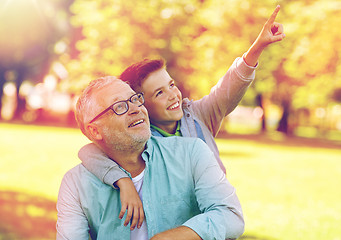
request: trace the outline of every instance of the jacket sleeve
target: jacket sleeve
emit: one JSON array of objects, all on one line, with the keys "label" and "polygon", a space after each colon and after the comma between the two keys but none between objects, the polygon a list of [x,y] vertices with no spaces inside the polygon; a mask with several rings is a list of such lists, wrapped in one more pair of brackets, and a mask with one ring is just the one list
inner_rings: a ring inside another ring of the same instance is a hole
[{"label": "jacket sleeve", "polygon": [[115,161],[111,160],[104,152],[93,143],[91,143],[82,147],[79,151],[78,156],[87,170],[93,174],[104,183],[115,188],[117,187],[113,184],[120,179],[129,177],[118,165]]},{"label": "jacket sleeve", "polygon": [[214,137],[218,133],[221,123],[225,116],[226,116],[234,110],[241,100],[249,86],[255,77],[255,69],[258,67],[249,67],[243,59],[243,57],[238,57],[233,63],[226,73],[212,89],[211,88],[210,94],[205,96],[201,99],[193,102],[192,106],[193,110],[200,120],[204,122]]},{"label": "jacket sleeve", "polygon": [[197,201],[201,214],[197,215],[186,221],[183,225],[188,227],[195,231],[202,239],[235,239],[242,235],[244,231],[244,220],[241,206],[234,187],[230,184],[216,162],[212,153],[206,145],[205,143],[198,139],[192,150],[192,169],[195,187],[195,193]]},{"label": "jacket sleeve", "polygon": [[61,184],[58,196],[57,207],[57,212],[58,217],[56,225],[57,234],[56,237],[57,240],[89,240],[89,228],[87,219],[83,210],[81,206],[79,197],[77,189],[72,179],[71,174],[67,173],[64,177]]}]

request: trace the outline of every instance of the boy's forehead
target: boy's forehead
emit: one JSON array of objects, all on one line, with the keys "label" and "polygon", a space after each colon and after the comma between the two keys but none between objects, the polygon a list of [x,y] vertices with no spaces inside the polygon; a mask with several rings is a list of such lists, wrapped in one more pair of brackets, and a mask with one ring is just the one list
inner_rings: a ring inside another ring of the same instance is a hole
[{"label": "boy's forehead", "polygon": [[162,68],[158,70],[149,74],[147,78],[142,81],[141,87],[144,92],[151,91],[162,87],[166,85],[168,85],[169,82],[173,80],[165,68]]}]

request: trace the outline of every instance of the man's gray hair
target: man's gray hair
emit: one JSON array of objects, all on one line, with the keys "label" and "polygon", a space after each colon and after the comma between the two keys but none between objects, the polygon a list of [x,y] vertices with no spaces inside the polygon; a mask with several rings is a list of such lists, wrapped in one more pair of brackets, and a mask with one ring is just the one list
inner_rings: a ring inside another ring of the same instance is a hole
[{"label": "man's gray hair", "polygon": [[78,100],[76,106],[75,117],[79,127],[84,135],[88,137],[91,140],[86,128],[85,127],[86,124],[91,121],[91,119],[95,117],[96,112],[94,111],[97,109],[97,105],[96,101],[92,96],[93,92],[103,88],[113,83],[113,82],[118,80],[116,77],[112,76],[105,76],[107,77],[102,77],[91,81],[87,87],[84,90]]}]

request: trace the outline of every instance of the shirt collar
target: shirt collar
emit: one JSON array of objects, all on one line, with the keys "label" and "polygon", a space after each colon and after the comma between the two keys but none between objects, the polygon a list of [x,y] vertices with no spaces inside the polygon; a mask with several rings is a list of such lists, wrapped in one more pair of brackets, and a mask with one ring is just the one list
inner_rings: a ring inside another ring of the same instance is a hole
[{"label": "shirt collar", "polygon": [[160,133],[163,137],[178,136],[182,136],[180,129],[180,121],[177,121],[177,125],[176,130],[174,134],[171,134],[152,124],[150,124],[150,127],[154,129]]},{"label": "shirt collar", "polygon": [[[145,162],[148,162],[153,151],[153,142],[155,141],[154,136],[151,136],[149,140],[147,141],[145,149],[142,153],[142,157]],[[146,165],[147,167],[147,164]]]}]

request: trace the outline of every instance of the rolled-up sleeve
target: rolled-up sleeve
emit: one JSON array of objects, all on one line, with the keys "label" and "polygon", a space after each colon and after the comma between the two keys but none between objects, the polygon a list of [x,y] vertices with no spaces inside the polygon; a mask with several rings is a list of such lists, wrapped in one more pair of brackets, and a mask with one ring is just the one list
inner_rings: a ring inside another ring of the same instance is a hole
[{"label": "rolled-up sleeve", "polygon": [[184,223],[183,225],[188,227],[195,231],[202,239],[220,239],[237,238],[243,234],[244,230],[244,220],[241,206],[234,187],[229,183],[221,169],[219,167],[212,153],[205,143],[198,139],[192,150],[192,160],[193,180],[195,184],[195,193],[200,210],[202,213],[193,217]]},{"label": "rolled-up sleeve", "polygon": [[87,219],[83,211],[80,203],[77,189],[72,178],[72,176],[69,171],[64,177],[61,184],[58,197],[57,204],[58,217],[56,226],[57,232],[56,240],[60,240],[89,240],[89,228]]}]

